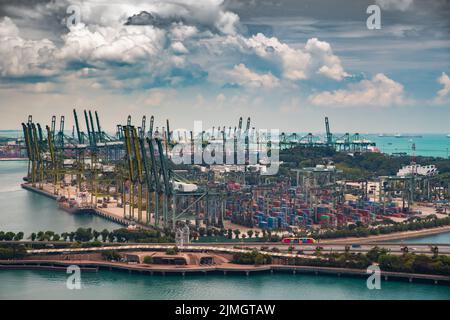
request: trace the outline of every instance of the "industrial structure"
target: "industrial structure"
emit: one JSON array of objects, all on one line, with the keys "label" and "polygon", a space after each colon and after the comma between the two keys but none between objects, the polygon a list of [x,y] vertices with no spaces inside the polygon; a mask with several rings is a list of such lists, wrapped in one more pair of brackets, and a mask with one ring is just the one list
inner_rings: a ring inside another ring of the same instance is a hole
[{"label": "industrial structure", "polygon": [[294,148],[299,146],[316,147],[326,146],[331,147],[339,151],[354,152],[364,152],[376,146],[376,144],[370,140],[362,136],[358,133],[350,134],[349,132],[342,135],[333,134],[330,129],[330,125],[328,117],[325,117],[325,137],[323,137],[309,133],[302,135],[295,133],[287,134],[283,132],[280,138],[280,146],[281,150],[285,149]]},{"label": "industrial structure", "polygon": [[[148,121],[145,115],[136,125],[128,115],[126,123],[117,124],[114,133],[108,133],[103,129],[97,111],[84,110],[82,122],[74,108],[73,113],[74,125],[71,131],[65,129],[65,118],[53,116],[50,125],[43,127],[29,116],[27,123],[22,123],[24,146],[28,158],[27,187],[51,194],[63,209],[75,213],[82,211],[97,212],[103,216],[140,227],[147,227],[177,231],[182,242],[189,243],[188,231],[203,227],[232,228],[243,226],[251,228],[270,229],[306,228],[317,225],[334,227],[360,221],[364,223],[391,214],[403,215],[414,201],[430,200],[439,190],[428,176],[409,175],[381,177],[369,187],[368,181],[348,182],[342,179],[342,171],[331,164],[293,169],[289,175],[264,176],[264,172],[269,165],[260,151],[268,155],[278,151],[296,147],[331,147],[344,152],[366,152],[375,144],[357,134],[340,137],[331,133],[328,118],[325,118],[325,141],[311,134],[304,136],[282,133],[279,139],[252,127],[249,117],[244,128],[242,116],[236,126],[220,126],[201,132],[171,130],[169,120],[165,120],[165,126],[155,127],[153,115]],[[206,152],[217,161],[212,165],[201,156],[198,164],[197,155]],[[393,200],[401,198],[403,202],[401,206]],[[179,164],[175,159],[185,159]]]}]

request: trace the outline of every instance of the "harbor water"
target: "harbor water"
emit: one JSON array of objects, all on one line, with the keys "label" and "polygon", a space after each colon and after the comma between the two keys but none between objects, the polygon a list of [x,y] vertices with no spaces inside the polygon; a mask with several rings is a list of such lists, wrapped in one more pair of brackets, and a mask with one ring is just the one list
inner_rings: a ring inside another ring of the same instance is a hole
[{"label": "harbor water", "polygon": [[323,275],[262,274],[242,275],[206,275],[170,276],[130,274],[126,272],[110,271],[101,271],[97,273],[81,273],[81,290],[70,290],[66,288],[67,275],[63,272],[12,270],[0,271],[0,299],[157,299],[178,299],[182,300],[199,299],[235,299],[239,300],[258,299],[266,300],[289,299],[364,299],[368,300],[385,299],[389,300],[398,299],[450,299],[450,291],[449,286],[395,281],[381,281],[381,289],[368,290],[365,278],[352,278]]},{"label": "harbor water", "polygon": [[38,194],[22,189],[20,184],[27,171],[27,161],[0,161],[0,230],[4,231],[23,232],[27,238],[32,232],[47,231],[53,231],[58,233],[75,231],[78,227],[91,228],[100,231],[104,229],[112,230],[120,228],[120,225],[109,221],[94,215],[84,214],[70,214],[58,208],[57,204],[54,200]]},{"label": "harbor water", "polygon": [[[67,274],[63,272],[15,270],[0,270],[0,299],[243,299],[403,299],[450,299],[450,291],[449,286],[412,282],[391,281],[383,282],[381,290],[367,290],[365,278],[351,278],[321,275],[263,274],[255,274],[247,277],[243,275],[169,276],[131,274],[127,272],[109,271],[101,271],[97,273],[82,273],[82,290],[70,290],[66,288]],[[54,200],[22,189],[20,183],[27,169],[27,161],[0,161],[0,231],[23,231],[27,237],[32,232],[52,230],[56,232],[73,231],[80,227],[89,227],[99,230],[106,228],[110,230],[116,229],[120,226],[96,216],[86,215],[73,215],[58,209]],[[440,242],[450,243],[450,233],[423,238],[419,241],[430,242],[432,238]],[[417,238],[404,241],[417,242]]]},{"label": "harbor water", "polygon": [[412,152],[412,145],[415,144],[416,151],[416,155],[423,156],[428,156],[445,158],[449,158],[450,154],[450,139],[444,134],[424,134],[412,135],[400,134],[399,136],[391,135],[388,136],[384,135],[380,136],[380,135],[369,134],[364,137],[374,142],[381,152],[390,154],[397,153],[405,153],[411,156]]},{"label": "harbor water", "polygon": [[[416,155],[421,156],[428,156],[445,158],[449,158],[450,154],[450,138],[446,136],[449,133],[437,133],[433,134],[429,133],[423,134],[408,134],[404,133],[396,134],[368,134],[361,133],[361,138],[369,140],[376,143],[377,148],[382,152],[387,154],[400,153],[412,154],[412,145],[414,142],[416,149]],[[22,131],[14,130],[0,130],[0,136],[15,138],[22,137]],[[326,139],[323,133],[315,134],[314,135],[319,137],[323,142]],[[345,133],[335,133],[332,135],[336,138],[342,137]],[[297,133],[300,138],[308,134],[306,133]],[[67,134],[71,134],[71,132],[67,132]],[[287,135],[292,134],[288,132]]]}]

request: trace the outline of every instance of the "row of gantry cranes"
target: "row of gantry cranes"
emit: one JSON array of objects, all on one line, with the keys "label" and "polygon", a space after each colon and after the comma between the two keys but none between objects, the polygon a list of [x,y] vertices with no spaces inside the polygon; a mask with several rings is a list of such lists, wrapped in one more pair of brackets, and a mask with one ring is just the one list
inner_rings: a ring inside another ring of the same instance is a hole
[{"label": "row of gantry cranes", "polygon": [[[249,136],[255,132],[255,128],[250,128],[250,117],[244,128],[240,117],[238,127],[218,127],[209,132],[201,131],[201,137],[195,137],[192,131],[182,137],[179,132],[177,137],[170,129],[168,120],[162,130],[154,129],[154,116],[150,118],[149,125],[147,130],[147,117],[143,117],[139,126],[134,125],[129,115],[126,124],[117,124],[115,134],[109,134],[103,130],[97,111],[84,110],[85,130],[74,108],[73,112],[74,122],[71,135],[65,128],[65,118],[61,115],[58,130],[56,116],[52,116],[51,125],[44,128],[30,116],[27,122],[22,124],[26,152],[29,159],[27,181],[34,187],[43,189],[44,185],[51,186],[55,194],[61,195],[65,189],[75,189],[74,196],[82,192],[89,194],[89,206],[96,207],[101,203],[114,203],[123,209],[123,217],[141,224],[151,225],[158,227],[176,228],[179,221],[194,220],[198,224],[222,226],[226,198],[230,192],[224,183],[218,183],[196,165],[184,166],[182,170],[174,165],[170,159],[171,151],[176,142],[182,140],[190,142],[190,155],[194,158],[194,138],[201,139],[201,148],[207,146],[210,141],[217,139],[234,139],[234,151],[237,150],[237,137],[245,136],[245,164],[249,158]],[[300,138],[295,134],[289,135],[282,133],[279,141],[281,150],[299,145],[316,146],[333,146],[339,149],[360,148],[371,144],[353,139],[347,134],[343,142],[338,139],[333,140],[329,127],[328,118],[326,118],[326,141],[321,143],[314,139],[312,133]],[[271,142],[265,140],[265,145],[271,147]]]},{"label": "row of gantry cranes", "polygon": [[[29,160],[26,181],[34,187],[41,189],[51,186],[56,195],[66,194],[63,190],[75,188],[74,197],[81,193],[90,195],[90,208],[95,208],[100,204],[112,202],[123,209],[123,217],[141,224],[152,225],[158,228],[176,228],[179,221],[194,220],[198,224],[221,226],[223,221],[224,203],[224,186],[211,184],[208,180],[201,179],[202,171],[192,165],[190,169],[177,170],[169,158],[171,149],[174,143],[167,119],[167,127],[161,131],[153,130],[154,116],[150,118],[149,130],[146,129],[147,120],[144,115],[140,126],[133,125],[129,115],[126,124],[117,126],[117,132],[113,135],[106,133],[101,127],[98,113],[89,111],[84,110],[85,130],[83,130],[75,109],[73,109],[74,123],[71,136],[66,133],[64,125],[65,117],[61,116],[58,131],[56,127],[57,118],[53,115],[51,125],[44,128],[29,116],[28,121],[22,124],[26,152]],[[198,181],[205,181],[199,186],[185,177],[199,176]]]}]

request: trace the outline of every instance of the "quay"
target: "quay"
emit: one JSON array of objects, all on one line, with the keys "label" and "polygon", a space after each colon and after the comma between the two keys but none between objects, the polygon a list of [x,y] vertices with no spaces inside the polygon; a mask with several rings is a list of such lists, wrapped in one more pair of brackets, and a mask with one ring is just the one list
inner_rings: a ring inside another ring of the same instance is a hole
[{"label": "quay", "polygon": [[[83,209],[83,212],[90,214],[94,214],[103,218],[121,225],[127,227],[131,225],[134,225],[139,228],[144,229],[151,229],[150,227],[142,223],[119,216],[112,208],[103,208],[94,207],[87,209]],[[21,184],[22,188],[35,193],[45,196],[54,200],[58,200],[58,195],[53,194],[52,192],[48,190],[44,187],[41,189],[33,186],[29,183],[25,183]]]}]

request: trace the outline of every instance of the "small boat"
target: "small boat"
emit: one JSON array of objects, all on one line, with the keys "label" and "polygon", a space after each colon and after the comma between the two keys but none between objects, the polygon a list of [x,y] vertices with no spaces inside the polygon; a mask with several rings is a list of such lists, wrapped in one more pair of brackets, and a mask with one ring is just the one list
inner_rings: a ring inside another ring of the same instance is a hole
[{"label": "small boat", "polygon": [[447,138],[450,138],[450,134],[449,135],[448,133]]}]

